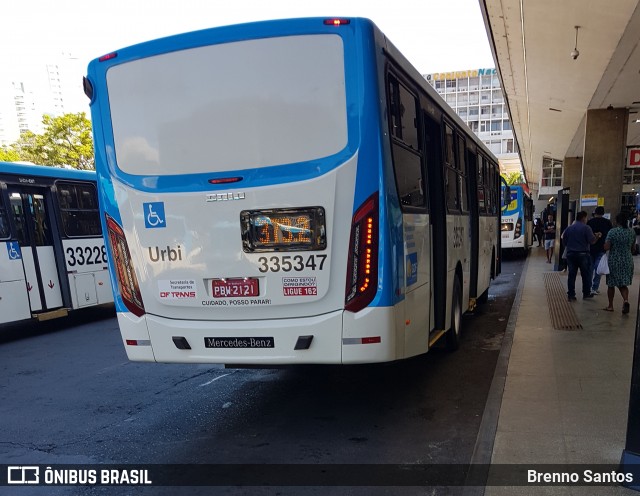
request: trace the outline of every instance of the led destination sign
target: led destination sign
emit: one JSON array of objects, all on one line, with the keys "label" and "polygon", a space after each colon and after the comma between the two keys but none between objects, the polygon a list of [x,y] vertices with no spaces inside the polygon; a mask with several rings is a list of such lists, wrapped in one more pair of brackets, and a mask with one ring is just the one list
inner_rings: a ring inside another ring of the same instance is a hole
[{"label": "led destination sign", "polygon": [[326,248],[325,210],[321,207],[308,207],[295,209],[277,209],[241,211],[241,222],[243,242],[243,248],[245,252],[283,251],[322,250]]}]

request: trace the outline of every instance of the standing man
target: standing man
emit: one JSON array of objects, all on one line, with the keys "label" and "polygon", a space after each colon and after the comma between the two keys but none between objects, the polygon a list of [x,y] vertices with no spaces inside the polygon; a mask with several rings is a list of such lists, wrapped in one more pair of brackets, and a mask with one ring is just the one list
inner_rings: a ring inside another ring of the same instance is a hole
[{"label": "standing man", "polygon": [[582,280],[582,285],[583,299],[592,298],[591,288],[592,282],[592,271],[590,249],[590,245],[594,244],[597,240],[601,238],[601,233],[594,234],[591,228],[587,224],[587,212],[579,211],[572,225],[566,228],[562,235],[562,238],[567,251],[566,255],[568,267],[568,301],[576,301],[575,284],[578,269],[580,269]]},{"label": "standing man", "polygon": [[554,250],[555,239],[556,233],[556,224],[551,213],[548,213],[547,220],[544,224],[544,246],[546,251],[547,259],[547,263],[551,263],[552,258]]},{"label": "standing man", "polygon": [[604,242],[610,229],[612,228],[612,224],[610,220],[604,217],[604,208],[601,206],[597,206],[594,212],[594,217],[587,222],[588,225],[596,235],[600,232],[600,237],[596,242],[590,246],[590,252],[592,263],[593,279],[591,289],[591,295],[599,295],[599,286],[601,278],[601,274],[597,274],[595,270],[605,253],[604,246]]}]

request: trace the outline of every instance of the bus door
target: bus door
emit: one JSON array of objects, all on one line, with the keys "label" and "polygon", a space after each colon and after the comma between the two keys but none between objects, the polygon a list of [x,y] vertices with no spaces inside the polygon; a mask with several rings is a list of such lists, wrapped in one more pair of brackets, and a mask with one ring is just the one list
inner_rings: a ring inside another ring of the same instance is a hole
[{"label": "bus door", "polygon": [[29,319],[31,315],[25,282],[21,251],[18,242],[12,239],[8,211],[3,191],[0,184],[0,241],[0,277],[0,324],[21,320]]},{"label": "bus door", "polygon": [[44,188],[9,186],[8,193],[10,204],[10,212],[15,225],[17,238],[20,248],[26,279],[26,284],[32,312],[39,312],[59,308],[63,306],[62,296],[54,250],[51,218],[47,208],[46,197],[48,190]]}]

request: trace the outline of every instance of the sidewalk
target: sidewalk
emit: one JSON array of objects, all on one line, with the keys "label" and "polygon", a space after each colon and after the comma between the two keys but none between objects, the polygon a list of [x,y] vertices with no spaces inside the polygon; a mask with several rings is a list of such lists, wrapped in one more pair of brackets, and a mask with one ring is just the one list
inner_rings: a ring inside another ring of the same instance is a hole
[{"label": "sidewalk", "polygon": [[[499,464],[619,464],[625,442],[640,273],[640,257],[634,257],[635,271],[629,297],[631,311],[627,316],[621,313],[622,299],[617,289],[614,301],[615,313],[602,311],[607,304],[605,275],[600,284],[601,294],[586,300],[581,299],[581,281],[579,273],[576,282],[578,300],[568,304],[566,292],[567,273],[552,271],[553,265],[547,264],[543,248],[533,246],[522,276],[520,305],[516,299],[511,318],[515,322],[511,352],[507,356],[506,374],[490,463]],[[575,487],[487,487],[484,495],[548,494],[561,495],[636,495],[640,493],[621,487]],[[554,330],[548,297],[553,305],[570,305],[581,328],[570,330]],[[562,284],[563,295],[548,289],[550,278]]]}]

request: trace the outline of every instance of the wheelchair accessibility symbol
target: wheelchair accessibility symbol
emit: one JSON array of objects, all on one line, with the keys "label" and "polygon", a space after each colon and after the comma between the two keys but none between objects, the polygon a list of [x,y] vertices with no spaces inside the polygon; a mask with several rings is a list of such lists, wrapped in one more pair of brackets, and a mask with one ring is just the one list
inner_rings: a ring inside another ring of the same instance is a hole
[{"label": "wheelchair accessibility symbol", "polygon": [[18,242],[14,242],[10,241],[6,243],[8,252],[9,259],[12,260],[19,260],[22,258],[20,248]]},{"label": "wheelchair accessibility symbol", "polygon": [[166,227],[165,213],[164,208],[164,202],[152,202],[150,203],[143,203],[143,206],[145,225],[146,228],[162,228]]}]

